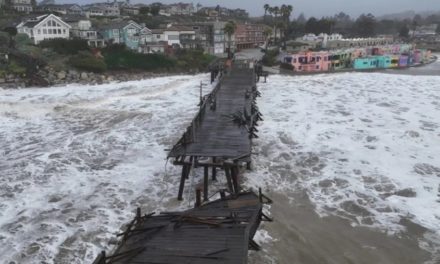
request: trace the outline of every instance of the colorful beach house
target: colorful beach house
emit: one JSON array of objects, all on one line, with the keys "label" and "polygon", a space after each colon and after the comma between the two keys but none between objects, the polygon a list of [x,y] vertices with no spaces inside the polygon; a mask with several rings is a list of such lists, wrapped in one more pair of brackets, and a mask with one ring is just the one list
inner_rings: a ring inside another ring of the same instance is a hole
[{"label": "colorful beach house", "polygon": [[390,58],[390,66],[388,67],[392,68],[396,68],[399,67],[400,55],[391,55]]},{"label": "colorful beach house", "polygon": [[356,58],[353,62],[353,68],[357,70],[367,70],[376,69],[378,65],[378,61],[376,56],[369,56],[371,57]]},{"label": "colorful beach house", "polygon": [[331,69],[334,70],[338,70],[346,68],[350,66],[351,62],[351,57],[352,53],[348,50],[342,50],[344,51],[339,51],[331,52],[329,58],[329,59],[331,62]]},{"label": "colorful beach house", "polygon": [[409,61],[410,56],[405,54],[401,54],[403,55],[400,55],[398,66],[402,68],[407,67],[410,65],[410,59]]},{"label": "colorful beach house", "polygon": [[386,55],[382,56],[378,56],[376,57],[378,62],[377,66],[379,67],[377,68],[387,69],[385,68],[390,68],[391,66],[391,57]]},{"label": "colorful beach house", "polygon": [[283,62],[291,64],[294,72],[319,72],[328,71],[330,68],[329,53],[325,51],[317,52],[308,51],[306,52],[301,52],[297,54],[287,55],[289,56],[284,57]]},{"label": "colorful beach house", "polygon": [[420,64],[422,61],[422,51],[420,50],[414,50],[412,54],[412,60],[413,64]]},{"label": "colorful beach house", "polygon": [[430,50],[421,50],[421,57],[422,55],[421,62],[424,63],[428,63],[431,57],[431,55],[432,55]]}]

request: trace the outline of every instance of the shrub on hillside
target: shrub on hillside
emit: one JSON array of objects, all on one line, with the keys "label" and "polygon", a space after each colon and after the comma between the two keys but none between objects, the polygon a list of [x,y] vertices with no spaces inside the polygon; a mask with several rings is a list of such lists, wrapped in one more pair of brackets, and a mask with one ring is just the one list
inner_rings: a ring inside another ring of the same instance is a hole
[{"label": "shrub on hillside", "polygon": [[277,57],[279,54],[279,50],[277,49],[273,50],[267,50],[265,54],[262,59],[262,61],[263,65],[268,66],[274,66],[277,62]]},{"label": "shrub on hillside", "polygon": [[181,49],[183,50],[178,50],[176,53],[177,61],[177,65],[180,69],[184,70],[193,69],[197,69],[200,71],[206,70],[211,62],[217,57],[207,54],[205,54],[203,50],[199,49],[193,50]]},{"label": "shrub on hillside", "polygon": [[21,33],[20,33],[15,36],[15,43],[17,48],[19,48],[25,46],[31,45],[33,44],[32,41],[27,34]]},{"label": "shrub on hillside", "polygon": [[67,54],[71,55],[76,54],[80,51],[84,51],[89,49],[88,45],[86,40],[80,39],[70,39],[72,40],[66,39],[58,38],[56,39],[50,39],[42,41],[39,45],[44,48],[49,48],[55,51],[56,53],[61,54]]},{"label": "shrub on hillside", "polygon": [[106,49],[103,52],[108,69],[117,70],[137,69],[150,71],[157,70],[168,70],[173,68],[175,64],[174,60],[164,55],[160,54],[141,54],[128,50],[114,49],[110,51]]},{"label": "shrub on hillside", "polygon": [[72,56],[69,60],[69,64],[74,67],[80,70],[82,70],[94,72],[103,72],[107,69],[107,65],[103,59],[97,58],[90,53],[88,52],[80,52],[76,55]]},{"label": "shrub on hillside", "polygon": [[22,66],[17,62],[13,60],[14,61],[11,61],[7,68],[7,71],[14,74],[21,75],[25,74],[26,72],[26,68]]},{"label": "shrub on hillside", "polygon": [[0,31],[0,47],[9,47],[10,43],[10,35],[6,32]]},{"label": "shrub on hillside", "polygon": [[290,71],[293,70],[293,65],[289,63],[281,63],[280,66],[281,69],[290,70]]}]

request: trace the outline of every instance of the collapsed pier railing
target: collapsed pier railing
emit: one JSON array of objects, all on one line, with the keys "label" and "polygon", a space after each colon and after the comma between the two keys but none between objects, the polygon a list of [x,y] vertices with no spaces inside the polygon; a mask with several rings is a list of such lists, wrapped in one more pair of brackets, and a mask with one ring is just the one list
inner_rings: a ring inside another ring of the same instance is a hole
[{"label": "collapsed pier railing", "polygon": [[108,254],[104,251],[96,258],[93,264],[113,264],[150,263],[173,264],[187,263],[198,264],[242,264],[247,263],[248,249],[259,251],[260,247],[253,238],[261,221],[273,221],[264,213],[263,204],[273,202],[260,192],[256,194],[252,192],[243,192],[239,194],[226,196],[226,192],[223,189],[220,193],[221,198],[209,203],[202,204],[192,209],[181,212],[165,212],[158,214],[151,213],[143,216],[138,208],[137,215],[127,227],[125,231],[117,235],[121,238],[113,253]]}]

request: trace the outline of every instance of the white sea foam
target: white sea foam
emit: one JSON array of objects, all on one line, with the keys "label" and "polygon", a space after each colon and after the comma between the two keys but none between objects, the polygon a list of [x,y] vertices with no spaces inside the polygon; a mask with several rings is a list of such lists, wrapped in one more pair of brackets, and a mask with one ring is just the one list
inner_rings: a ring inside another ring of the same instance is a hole
[{"label": "white sea foam", "polygon": [[292,77],[282,76],[271,76],[267,83],[258,85],[262,95],[258,102],[260,110],[265,117],[259,129],[259,139],[255,140],[254,171],[250,173],[246,185],[255,187],[262,186],[281,191],[291,189],[305,189],[320,215],[335,214],[351,219],[353,224],[379,227],[390,232],[402,231],[401,219],[406,218],[430,230],[433,237],[440,237],[440,76],[409,76],[372,73],[349,73],[343,74]]},{"label": "white sea foam", "polygon": [[0,249],[1,263],[12,261],[19,263],[90,263],[100,250],[109,248],[107,241],[133,216],[132,212],[136,206],[141,206],[145,212],[161,209],[165,206],[169,209],[188,205],[167,203],[177,192],[178,171],[169,165],[165,176],[166,149],[176,141],[197,110],[200,81],[208,82],[209,75],[169,77],[140,81],[94,86],[69,85],[64,87],[41,89],[0,90]]},{"label": "white sea foam", "polygon": [[[180,173],[175,166],[165,166],[166,149],[176,142],[197,110],[199,81],[208,81],[209,75],[180,76],[96,86],[71,85],[63,87],[40,89],[0,90],[0,255],[5,262],[28,263],[90,263],[100,250],[110,248],[107,243],[120,226],[132,218],[134,207],[141,206],[144,212],[187,207],[188,203],[174,203]],[[305,189],[320,214],[337,214],[351,219],[353,223],[374,226],[393,232],[403,230],[399,220],[404,216],[432,231],[430,239],[420,243],[429,248],[429,242],[438,238],[439,217],[440,151],[440,77],[406,76],[360,73],[295,77],[271,76],[267,84],[258,84],[263,96],[257,100],[265,119],[259,128],[259,139],[255,140],[254,170],[247,178],[246,186],[283,190],[297,188]],[[259,243],[267,243],[271,238],[267,231],[259,231],[257,238],[264,238]]]}]

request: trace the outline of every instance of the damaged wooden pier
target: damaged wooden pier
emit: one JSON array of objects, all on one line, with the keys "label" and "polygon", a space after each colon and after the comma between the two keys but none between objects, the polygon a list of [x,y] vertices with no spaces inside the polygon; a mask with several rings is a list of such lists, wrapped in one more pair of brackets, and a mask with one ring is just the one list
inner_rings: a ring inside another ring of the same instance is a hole
[{"label": "damaged wooden pier", "polygon": [[260,190],[259,195],[252,192],[247,192],[226,196],[224,191],[220,191],[221,198],[217,200],[183,212],[169,212],[158,214],[141,215],[139,208],[136,217],[128,226],[125,232],[120,234],[121,240],[115,251],[108,256],[103,251],[92,264],[141,264],[180,264],[184,263],[199,264],[226,264],[230,263],[237,264],[247,263],[248,249],[259,250],[259,245],[252,239],[261,221],[272,221],[263,212],[263,203],[271,203],[270,199],[263,195]]},{"label": "damaged wooden pier", "polygon": [[256,104],[256,100],[259,95],[256,85],[256,76],[254,68],[243,62],[236,62],[228,72],[223,75],[211,93],[204,97],[201,101],[199,111],[181,138],[169,153],[168,158],[174,158],[173,164],[182,166],[182,170],[178,196],[178,200],[182,200],[185,182],[189,177],[191,170],[200,167],[204,168],[203,191],[203,200],[208,201],[208,184],[210,171],[212,180],[216,180],[218,170],[224,171],[229,191],[233,193],[240,193],[239,179],[240,169],[244,167],[250,170],[251,162],[251,153],[252,139],[257,137],[257,122],[263,119]]}]

